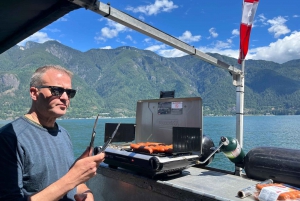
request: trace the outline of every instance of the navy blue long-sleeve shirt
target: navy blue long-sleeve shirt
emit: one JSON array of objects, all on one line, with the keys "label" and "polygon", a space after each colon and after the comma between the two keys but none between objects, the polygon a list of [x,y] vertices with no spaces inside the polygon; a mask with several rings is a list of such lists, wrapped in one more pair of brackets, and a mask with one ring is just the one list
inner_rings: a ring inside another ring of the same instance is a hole
[{"label": "navy blue long-sleeve shirt", "polygon": [[[68,132],[62,127],[56,124],[55,128],[45,128],[35,123],[24,117],[21,117],[4,126],[0,130],[0,201],[4,200],[7,201],[12,200],[16,201],[27,200],[28,196],[33,194],[42,190],[59,179],[68,172],[69,169],[74,162],[74,157],[72,144]],[[76,189],[74,189],[61,199],[67,201],[74,200]]]}]

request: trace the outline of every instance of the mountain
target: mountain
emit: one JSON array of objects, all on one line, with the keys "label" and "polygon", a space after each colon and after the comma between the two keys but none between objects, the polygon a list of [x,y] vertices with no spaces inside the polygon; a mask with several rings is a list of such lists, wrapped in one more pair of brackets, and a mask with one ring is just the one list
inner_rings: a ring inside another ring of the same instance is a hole
[{"label": "mountain", "polygon": [[[175,90],[175,97],[191,97],[200,96],[203,100],[204,115],[230,115],[235,113],[235,107],[236,97],[235,88],[232,84],[232,76],[227,71],[211,65],[199,59],[189,55],[178,58],[164,58],[150,51],[125,46],[114,49],[92,49],[86,52],[81,52],[54,41],[49,41],[42,44],[27,41],[25,47],[15,46],[0,55],[0,119],[13,119],[27,112],[31,104],[28,90],[30,77],[36,68],[48,64],[62,65],[74,73],[73,86],[78,91],[75,98],[71,102],[71,106],[65,118],[86,118],[93,117],[98,113],[112,117],[121,116],[135,116],[135,107],[138,100],[159,98],[160,91],[168,91]],[[294,60],[281,64],[260,60],[246,60],[245,95],[245,114],[262,114],[266,113],[281,114],[300,114],[300,60]],[[220,60],[240,68],[236,59],[217,54],[209,54]]]}]

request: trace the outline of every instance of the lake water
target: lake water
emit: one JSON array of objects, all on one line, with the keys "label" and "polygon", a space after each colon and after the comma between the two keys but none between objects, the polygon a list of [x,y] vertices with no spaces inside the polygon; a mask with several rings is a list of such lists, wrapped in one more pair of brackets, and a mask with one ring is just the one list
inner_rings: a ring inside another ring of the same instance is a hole
[{"label": "lake water", "polygon": [[[253,148],[261,146],[274,146],[278,147],[299,149],[300,141],[300,115],[295,116],[244,116],[244,144],[243,148],[246,153]],[[89,144],[90,139],[95,119],[71,119],[69,120],[58,120],[58,123],[67,129],[71,135],[74,148],[74,153],[76,157],[80,156],[81,154]],[[216,146],[218,146],[221,136],[235,137],[236,129],[236,117],[203,117],[203,134],[211,138]],[[103,144],[104,138],[104,127],[105,123],[135,123],[135,118],[126,118],[104,119],[100,118],[98,122],[96,129],[95,147]],[[234,164],[229,161],[222,153],[217,153],[213,161],[209,166],[232,171],[234,170]],[[0,121],[0,127],[1,127],[10,121]]]}]

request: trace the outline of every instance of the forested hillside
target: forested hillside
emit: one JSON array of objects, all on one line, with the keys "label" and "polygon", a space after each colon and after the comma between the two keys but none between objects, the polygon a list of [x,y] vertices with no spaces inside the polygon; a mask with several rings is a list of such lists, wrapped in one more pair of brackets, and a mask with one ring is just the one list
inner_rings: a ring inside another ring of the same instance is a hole
[{"label": "forested hillside", "polygon": [[[29,97],[29,84],[30,76],[36,68],[48,64],[58,64],[70,69],[74,74],[73,86],[79,91],[76,96],[71,102],[71,107],[65,118],[85,118],[92,117],[99,113],[103,116],[135,116],[135,107],[138,100],[159,98],[160,91],[175,90],[175,97],[191,97],[200,96],[203,100],[204,115],[230,115],[235,114],[235,107],[236,97],[235,88],[232,84],[232,76],[226,71],[213,66],[192,56],[186,56],[178,58],[165,58],[157,55],[151,51],[141,50],[131,47],[122,47],[108,50],[100,49],[92,49],[86,52],[80,52],[54,41],[49,41],[43,44],[28,42],[25,47],[16,46],[0,55],[0,119],[13,119],[27,112],[30,106],[31,101]],[[280,64],[272,62],[259,60],[246,60],[245,114],[300,114],[300,60],[295,60]],[[236,59],[216,54],[210,54],[218,59],[240,68]]]}]

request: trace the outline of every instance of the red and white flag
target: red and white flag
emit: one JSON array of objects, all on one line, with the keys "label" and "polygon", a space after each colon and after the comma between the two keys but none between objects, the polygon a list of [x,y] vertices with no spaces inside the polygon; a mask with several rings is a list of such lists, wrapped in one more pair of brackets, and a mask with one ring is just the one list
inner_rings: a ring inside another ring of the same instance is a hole
[{"label": "red and white flag", "polygon": [[244,60],[246,56],[248,51],[249,41],[251,31],[254,18],[256,11],[258,6],[259,0],[243,0],[243,6],[242,19],[240,27],[240,51],[239,56],[238,63],[241,64],[243,60]]}]

